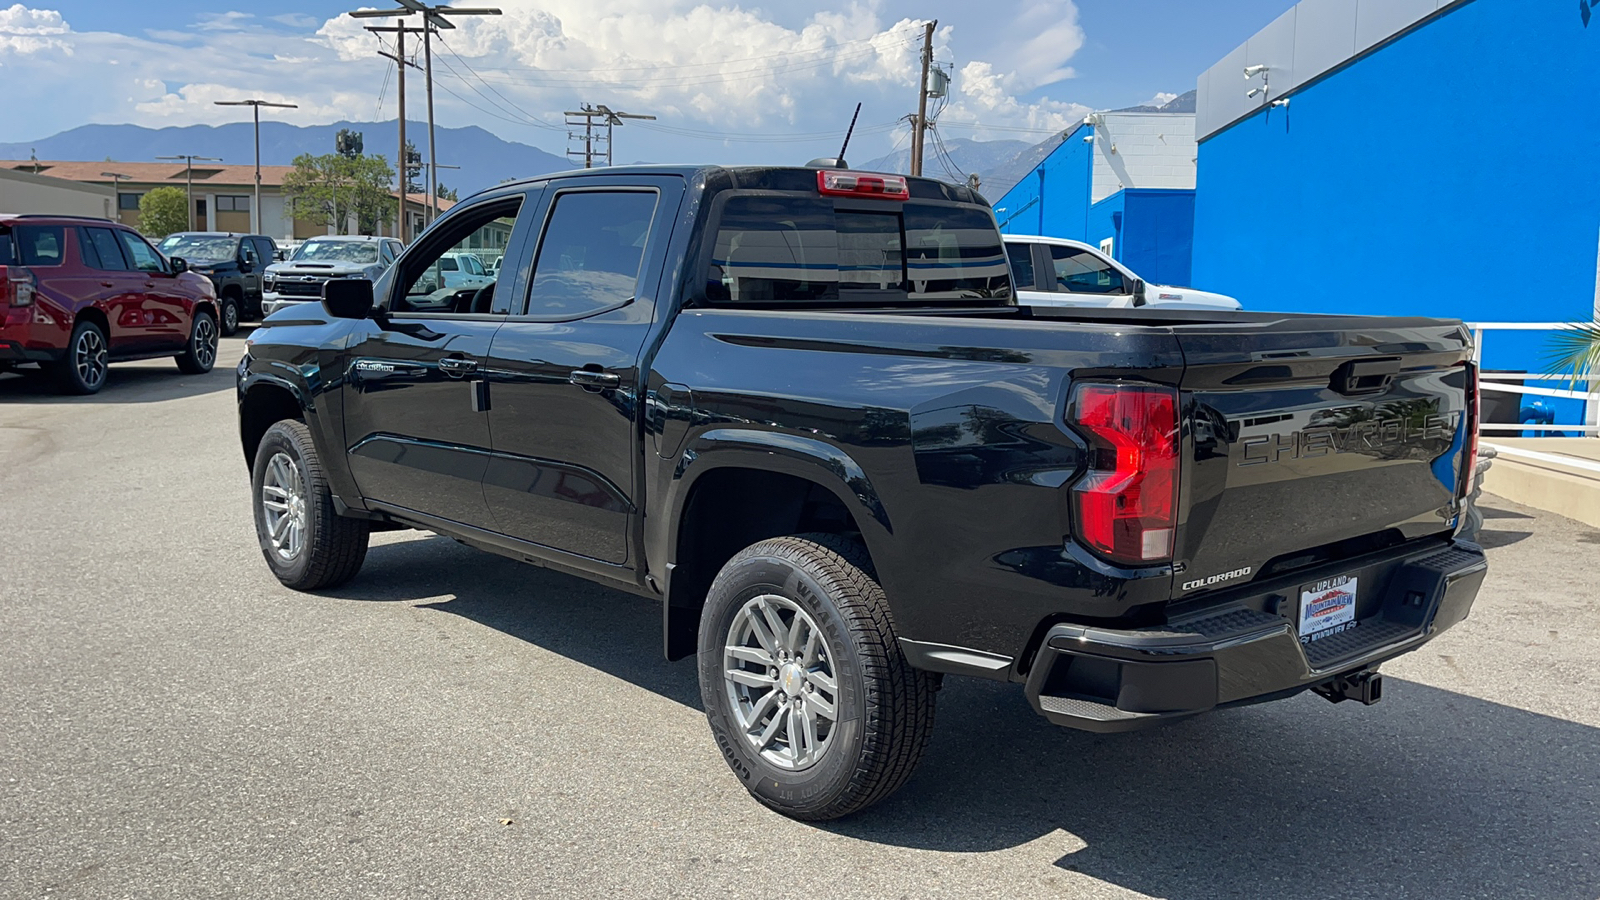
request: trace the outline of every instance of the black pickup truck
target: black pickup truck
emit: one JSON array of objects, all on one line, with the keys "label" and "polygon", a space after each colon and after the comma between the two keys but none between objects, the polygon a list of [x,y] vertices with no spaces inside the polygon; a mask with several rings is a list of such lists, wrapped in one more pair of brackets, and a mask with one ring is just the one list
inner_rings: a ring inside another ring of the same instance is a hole
[{"label": "black pickup truck", "polygon": [[[281,310],[253,334],[237,374],[240,423],[261,547],[275,576],[297,590],[329,588],[357,575],[373,529],[414,527],[659,600],[666,656],[697,656],[705,710],[720,753],[754,797],[789,816],[819,821],[880,801],[909,777],[928,739],[944,673],[1015,682],[1048,721],[1094,731],[1123,731],[1312,690],[1332,700],[1380,698],[1379,663],[1416,648],[1466,616],[1487,569],[1482,549],[1460,536],[1475,446],[1476,377],[1467,334],[1457,321],[1227,312],[1048,309],[1016,305],[1003,243],[983,198],[961,186],[819,166],[800,168],[613,168],[504,184],[452,208],[377,281],[330,280],[321,303]],[[487,243],[504,254],[498,282],[441,293],[428,274],[444,254],[477,253]]]}]

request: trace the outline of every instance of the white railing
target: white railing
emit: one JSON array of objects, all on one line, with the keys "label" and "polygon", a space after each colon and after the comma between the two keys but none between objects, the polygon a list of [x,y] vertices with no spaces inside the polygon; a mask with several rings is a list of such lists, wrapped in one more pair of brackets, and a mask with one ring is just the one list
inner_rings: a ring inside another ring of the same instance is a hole
[{"label": "white railing", "polygon": [[[1600,436],[1600,377],[1588,379],[1588,391],[1541,387],[1495,382],[1502,381],[1547,382],[1571,382],[1570,373],[1485,373],[1480,370],[1480,391],[1508,393],[1580,400],[1584,402],[1584,417],[1582,425],[1543,425],[1510,423],[1480,424],[1479,433],[1487,435],[1497,432],[1519,434],[1526,431],[1541,432],[1555,431]],[[1513,323],[1467,323],[1474,340],[1474,360],[1481,363],[1485,333],[1491,331],[1553,331],[1573,328],[1569,323]]]}]

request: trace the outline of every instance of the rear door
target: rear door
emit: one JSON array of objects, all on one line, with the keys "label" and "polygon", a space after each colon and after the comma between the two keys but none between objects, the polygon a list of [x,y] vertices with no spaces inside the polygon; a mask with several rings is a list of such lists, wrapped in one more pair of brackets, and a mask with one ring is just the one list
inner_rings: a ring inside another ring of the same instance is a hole
[{"label": "rear door", "polygon": [[[662,260],[684,191],[682,180],[674,177],[586,178],[554,182],[547,188],[538,242],[529,244],[533,261],[530,289],[514,301],[515,314],[495,336],[491,354],[490,420],[495,452],[484,481],[484,492],[499,529],[506,534],[610,566],[629,563],[629,530],[637,503],[636,468],[640,453],[638,361],[647,335],[671,288],[662,285]],[[507,277],[527,263],[500,268]],[[507,253],[514,262],[528,257]]]},{"label": "rear door", "polygon": [[1290,316],[1252,324],[1175,327],[1187,364],[1182,385],[1189,411],[1188,464],[1182,478],[1176,559],[1183,571],[1175,581],[1181,595],[1326,559],[1340,558],[1454,528],[1460,510],[1457,489],[1468,422],[1469,354],[1463,329],[1439,321]]},{"label": "rear door", "polygon": [[115,229],[104,227],[85,227],[80,229],[80,251],[94,275],[94,286],[98,289],[97,304],[107,316],[111,331],[109,341],[112,354],[145,352],[156,344],[154,311],[146,308],[145,275],[134,270]]}]

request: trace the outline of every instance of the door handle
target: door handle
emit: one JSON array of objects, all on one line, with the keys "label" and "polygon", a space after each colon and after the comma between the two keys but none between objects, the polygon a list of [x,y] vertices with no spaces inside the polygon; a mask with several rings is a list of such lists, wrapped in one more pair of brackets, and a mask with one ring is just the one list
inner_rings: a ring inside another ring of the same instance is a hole
[{"label": "door handle", "polygon": [[100,286],[104,288],[112,288],[115,286],[114,282],[108,281],[100,281]]},{"label": "door handle", "polygon": [[446,357],[438,360],[438,368],[450,377],[459,378],[467,376],[478,369],[478,361],[474,359],[465,357]]},{"label": "door handle", "polygon": [[573,370],[569,376],[569,382],[590,389],[599,389],[614,388],[620,386],[621,380],[620,375],[589,369]]}]

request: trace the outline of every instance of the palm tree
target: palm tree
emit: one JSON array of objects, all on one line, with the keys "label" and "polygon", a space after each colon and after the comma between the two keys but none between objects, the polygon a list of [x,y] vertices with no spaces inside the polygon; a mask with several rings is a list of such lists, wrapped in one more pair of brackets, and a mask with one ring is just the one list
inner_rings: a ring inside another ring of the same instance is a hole
[{"label": "palm tree", "polygon": [[1569,372],[1571,389],[1575,389],[1578,382],[1600,380],[1600,322],[1573,323],[1567,328],[1557,331],[1551,340],[1551,357],[1558,369]]}]

